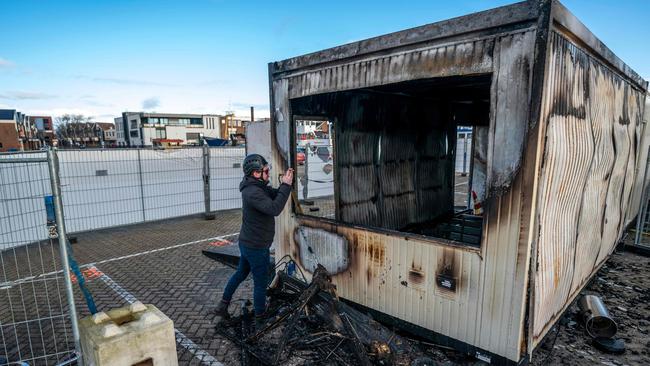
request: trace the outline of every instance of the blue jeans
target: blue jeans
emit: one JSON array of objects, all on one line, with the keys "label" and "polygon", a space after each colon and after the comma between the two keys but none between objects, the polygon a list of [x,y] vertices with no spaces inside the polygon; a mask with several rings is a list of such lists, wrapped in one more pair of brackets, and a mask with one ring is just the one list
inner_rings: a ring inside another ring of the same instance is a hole
[{"label": "blue jeans", "polygon": [[241,255],[238,267],[236,271],[230,278],[224,291],[222,301],[226,302],[230,302],[235,291],[241,282],[246,279],[249,273],[252,272],[254,285],[253,300],[254,310],[256,315],[260,315],[264,313],[266,309],[266,290],[268,283],[268,277],[270,258],[269,248],[259,249],[250,248],[239,244],[239,247]]}]

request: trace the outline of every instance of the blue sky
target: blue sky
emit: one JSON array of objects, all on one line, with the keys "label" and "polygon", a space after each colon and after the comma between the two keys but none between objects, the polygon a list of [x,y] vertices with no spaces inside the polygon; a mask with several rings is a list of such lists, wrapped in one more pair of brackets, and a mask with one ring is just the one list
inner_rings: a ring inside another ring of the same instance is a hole
[{"label": "blue sky", "polygon": [[[268,115],[267,63],[342,44],[507,4],[512,1],[457,0],[453,1],[315,1],[242,1],[200,0],[188,1],[100,0],[67,1],[0,0],[2,31],[0,35],[0,108],[15,108],[33,115],[44,114],[83,113],[101,121],[110,121],[124,110],[145,110],[163,112],[218,113],[232,109],[246,116],[249,105],[256,106],[258,116]],[[646,79],[650,79],[650,0],[565,0],[564,4],[621,58]]]}]

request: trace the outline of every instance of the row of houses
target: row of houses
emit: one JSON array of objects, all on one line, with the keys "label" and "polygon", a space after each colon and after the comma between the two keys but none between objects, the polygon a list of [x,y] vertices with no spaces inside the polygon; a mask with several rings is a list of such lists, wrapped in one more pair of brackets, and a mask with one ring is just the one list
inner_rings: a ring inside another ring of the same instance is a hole
[{"label": "row of houses", "polygon": [[10,151],[37,150],[45,146],[57,146],[58,140],[54,130],[52,118],[48,116],[29,116],[19,111],[11,109],[0,109],[0,151]]},{"label": "row of houses", "polygon": [[59,145],[63,147],[80,147],[85,148],[112,147],[116,147],[116,131],[113,123],[103,122],[73,122],[61,125],[57,127],[56,132],[59,139]]},{"label": "row of houses", "polygon": [[228,140],[245,136],[245,125],[251,119],[236,117],[232,112],[225,115],[209,114],[150,113],[142,112],[123,112],[120,117],[114,119],[114,123],[104,122],[69,122],[55,127],[51,116],[28,116],[16,110],[0,110],[0,151],[38,150],[47,146],[75,147],[79,148],[116,147],[138,147],[153,146],[162,141],[167,141],[177,145],[199,145],[204,138],[214,138]]}]

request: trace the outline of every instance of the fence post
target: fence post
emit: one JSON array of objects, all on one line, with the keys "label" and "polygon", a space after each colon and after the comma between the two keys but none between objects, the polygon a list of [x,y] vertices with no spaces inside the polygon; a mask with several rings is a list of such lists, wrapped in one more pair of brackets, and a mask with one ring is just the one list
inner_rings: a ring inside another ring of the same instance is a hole
[{"label": "fence post", "polygon": [[648,201],[649,199],[648,194],[650,189],[650,185],[646,186],[646,181],[650,167],[650,147],[649,145],[648,152],[642,185],[642,190],[639,211],[637,215],[637,221],[635,237],[634,246],[640,246],[641,235],[644,233],[646,224],[647,216]]},{"label": "fence post", "polygon": [[56,219],[57,235],[64,279],[67,299],[70,314],[73,337],[75,345],[75,350],[78,357],[77,364],[83,366],[83,359],[81,351],[79,330],[75,303],[73,289],[70,275],[67,248],[67,239],[60,187],[59,167],[58,156],[55,150],[51,148],[47,150],[47,160]]},{"label": "fence post", "polygon": [[464,140],[463,145],[463,167],[461,176],[466,176],[467,174],[467,169],[466,171],[467,163],[467,137],[468,133],[466,132],[464,136],[465,136],[463,140]]},{"label": "fence post", "polygon": [[311,151],[311,147],[309,143],[308,142],[305,146],[305,159],[303,167],[304,172],[303,177],[304,175],[303,194],[303,199],[306,200],[308,199],[308,194],[309,176],[308,172],[309,168],[309,156]]},{"label": "fence post", "polygon": [[215,213],[211,212],[210,181],[210,149],[206,142],[204,142],[202,151],[203,163],[203,178],[204,200],[205,208],[204,215],[205,220],[212,220],[216,218]]},{"label": "fence post", "polygon": [[141,157],[141,148],[137,148],[138,166],[139,180],[141,195],[141,202],[143,222],[147,221],[146,220],[145,201],[144,192],[143,175]]}]

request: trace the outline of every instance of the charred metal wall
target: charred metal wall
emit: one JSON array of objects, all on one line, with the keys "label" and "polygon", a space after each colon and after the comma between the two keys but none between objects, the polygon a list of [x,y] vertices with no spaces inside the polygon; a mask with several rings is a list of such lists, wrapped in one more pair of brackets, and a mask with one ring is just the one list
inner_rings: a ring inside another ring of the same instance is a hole
[{"label": "charred metal wall", "polygon": [[538,223],[535,276],[534,280],[533,343],[538,343],[554,322],[613,250],[624,230],[632,193],[641,189],[636,174],[637,158],[640,151],[647,150],[647,142],[641,145],[644,92],[591,54],[571,41],[559,30],[551,31],[549,64],[542,103],[542,121],[545,131],[545,143],[543,147],[539,182],[537,215]]},{"label": "charred metal wall", "polygon": [[[650,133],[642,122],[646,83],[557,1],[540,0],[526,2],[366,40],[270,64],[273,166],[283,169],[290,165],[292,100],[331,93],[350,92],[415,80],[491,73],[489,127],[482,132],[478,174],[486,176],[484,221],[481,248],[464,247],[435,239],[370,228],[374,222],[396,228],[411,219],[419,220],[403,204],[422,201],[422,192],[408,187],[439,184],[436,178],[424,179],[413,162],[412,137],[398,134],[369,134],[359,127],[337,131],[335,138],[344,141],[343,157],[339,152],[339,222],[312,218],[285,211],[276,222],[276,245],[279,256],[292,255],[306,271],[318,260],[330,271],[342,297],[515,361],[530,353],[611,252],[623,231],[638,211]],[[343,118],[351,121],[380,120],[355,105]],[[374,178],[390,182],[397,176],[409,176],[397,190],[393,184],[366,184]],[[380,193],[398,199],[389,205],[372,202]],[[431,156],[441,156],[440,149],[433,153],[438,136],[421,137],[431,145]],[[374,147],[386,152],[386,162],[366,153]],[[453,289],[440,287],[440,278],[453,280]],[[380,217],[378,208],[399,218]],[[445,198],[432,197],[431,202],[444,202]],[[340,222],[341,216],[354,224]],[[356,102],[363,106],[361,95]]]},{"label": "charred metal wall", "polygon": [[641,128],[641,135],[638,146],[637,153],[636,170],[635,168],[636,175],[631,197],[626,216],[625,226],[629,226],[635,219],[640,210],[643,193],[650,177],[650,172],[646,173],[648,166],[648,147],[650,144],[650,128],[647,127],[650,120],[650,97],[646,93],[645,100],[645,111],[643,114],[643,122]]},{"label": "charred metal wall", "polygon": [[[293,99],[333,92],[348,91],[412,80],[463,75],[491,74],[489,125],[485,173],[487,177],[486,191],[492,192],[485,211],[481,248],[470,248],[421,237],[405,236],[397,232],[383,232],[364,227],[298,216],[286,209],[277,221],[276,246],[279,257],[288,254],[296,258],[306,258],[305,252],[314,253],[334,275],[333,279],[342,297],[406,321],[516,361],[520,359],[524,349],[524,321],[530,252],[528,230],[530,200],[532,185],[526,184],[518,172],[525,163],[523,152],[527,144],[532,71],[536,30],[529,28],[484,36],[465,34],[461,40],[429,42],[395,50],[327,63],[309,68],[275,72],[271,64],[273,116],[273,166],[282,169],[289,166],[290,126]],[[339,152],[336,158],[348,165],[369,166],[369,157],[354,150],[354,146],[377,145],[378,141],[365,141],[372,137],[354,129],[339,131],[334,139],[348,139],[351,150],[344,156]],[[369,167],[366,173],[361,167],[352,174],[340,174],[340,188],[358,185],[357,194],[364,188],[369,191],[367,199],[379,187],[366,184],[375,174]],[[387,134],[381,146],[392,154],[386,160],[399,160],[411,155],[408,137]],[[422,187],[436,184],[436,171],[418,178]],[[433,144],[441,138],[431,136],[430,155],[440,157],[442,148]],[[439,278],[455,279],[454,290],[439,286]],[[366,223],[372,208],[361,213],[345,213]],[[404,200],[419,193],[399,191]],[[301,64],[302,60],[281,62],[285,65]],[[304,270],[313,266],[309,263],[298,263]],[[394,169],[415,169],[412,165],[400,168],[396,163]],[[342,248],[348,248],[347,257],[342,256]],[[431,204],[436,204],[438,198],[431,197]],[[395,149],[395,143],[404,149]]]},{"label": "charred metal wall", "polygon": [[292,113],[296,115],[325,115],[335,123],[335,163],[341,184],[336,199],[337,219],[347,223],[388,229],[399,230],[410,224],[426,222],[453,211],[454,162],[456,127],[451,118],[449,102],[445,102],[402,95],[363,90],[309,96],[292,101]]}]

